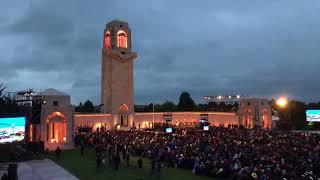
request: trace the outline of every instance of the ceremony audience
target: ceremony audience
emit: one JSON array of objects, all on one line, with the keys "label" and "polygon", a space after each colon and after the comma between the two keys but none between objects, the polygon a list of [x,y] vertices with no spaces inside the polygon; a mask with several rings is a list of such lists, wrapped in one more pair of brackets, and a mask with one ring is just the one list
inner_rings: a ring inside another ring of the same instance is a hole
[{"label": "ceremony audience", "polygon": [[139,156],[138,165],[139,169],[143,167],[142,157],[151,159],[152,174],[160,174],[162,164],[168,167],[189,169],[196,174],[217,177],[230,177],[234,179],[257,179],[261,180],[270,179],[305,179],[316,178],[320,176],[320,136],[316,134],[299,133],[275,131],[260,129],[247,129],[242,127],[232,126],[227,127],[213,127],[208,131],[197,130],[194,128],[184,128],[176,130],[174,134],[167,134],[162,132],[132,131],[108,131],[102,126],[98,131],[93,132],[91,127],[84,128],[75,135],[75,145],[82,148],[82,144],[89,148],[95,147],[97,158],[97,168],[104,157],[109,161],[109,166],[118,169],[121,163],[120,153],[122,153],[122,159],[127,161],[127,165],[129,165],[129,154],[133,156]]}]

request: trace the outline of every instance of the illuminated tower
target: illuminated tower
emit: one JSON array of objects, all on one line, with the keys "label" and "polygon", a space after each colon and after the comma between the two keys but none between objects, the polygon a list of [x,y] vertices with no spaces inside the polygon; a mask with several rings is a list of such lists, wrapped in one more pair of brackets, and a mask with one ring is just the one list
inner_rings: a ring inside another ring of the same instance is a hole
[{"label": "illuminated tower", "polygon": [[127,22],[116,20],[114,20],[107,24],[104,30],[104,36],[102,52],[102,71],[101,94],[101,103],[103,104],[101,108],[102,112],[111,114],[111,127],[126,130],[131,128],[133,124],[134,114],[134,106],[133,61],[137,57],[136,53],[131,51],[131,31]]}]

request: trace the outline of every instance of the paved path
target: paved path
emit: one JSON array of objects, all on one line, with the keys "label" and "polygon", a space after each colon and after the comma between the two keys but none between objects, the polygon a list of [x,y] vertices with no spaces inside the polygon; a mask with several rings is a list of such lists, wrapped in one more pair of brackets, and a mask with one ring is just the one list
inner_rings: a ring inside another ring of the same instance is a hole
[{"label": "paved path", "polygon": [[45,160],[34,160],[26,162],[23,162],[19,163],[18,168],[18,179],[21,180],[78,180],[78,179],[63,168],[58,165],[54,162],[48,159],[43,159]]}]

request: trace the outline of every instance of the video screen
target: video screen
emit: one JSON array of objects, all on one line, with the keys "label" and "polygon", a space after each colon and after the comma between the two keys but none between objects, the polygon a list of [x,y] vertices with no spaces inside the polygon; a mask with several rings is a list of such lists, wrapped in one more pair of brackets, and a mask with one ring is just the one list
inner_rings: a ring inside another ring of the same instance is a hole
[{"label": "video screen", "polygon": [[320,122],[320,110],[307,110],[306,113],[307,121],[312,122]]},{"label": "video screen", "polygon": [[9,117],[7,118],[0,118],[0,143],[7,143],[16,141],[20,141],[24,139],[25,133],[25,128],[26,118],[24,117]]},{"label": "video screen", "polygon": [[210,130],[209,129],[209,126],[203,126],[203,130],[206,131]]},{"label": "video screen", "polygon": [[172,128],[166,128],[166,133],[172,133]]}]

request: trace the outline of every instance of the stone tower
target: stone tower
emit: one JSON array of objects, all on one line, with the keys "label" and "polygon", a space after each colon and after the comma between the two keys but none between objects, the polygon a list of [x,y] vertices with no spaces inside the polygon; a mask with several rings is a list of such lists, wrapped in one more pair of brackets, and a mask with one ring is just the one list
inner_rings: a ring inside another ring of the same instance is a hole
[{"label": "stone tower", "polygon": [[134,99],[133,66],[133,60],[137,58],[137,54],[131,51],[131,31],[127,22],[118,20],[114,20],[107,24],[104,30],[102,54],[102,71],[101,94],[101,112],[111,114],[111,127],[118,129],[127,130],[132,127],[134,118]]}]

